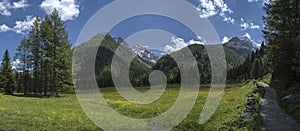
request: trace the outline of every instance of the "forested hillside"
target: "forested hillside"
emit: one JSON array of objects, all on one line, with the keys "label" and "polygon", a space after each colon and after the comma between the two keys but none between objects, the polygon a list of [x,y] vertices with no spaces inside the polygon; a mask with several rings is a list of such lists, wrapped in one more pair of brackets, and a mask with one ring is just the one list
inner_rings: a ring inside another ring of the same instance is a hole
[{"label": "forested hillside", "polygon": [[[121,45],[121,38],[113,38],[108,34],[98,34],[92,38],[88,41],[76,47],[77,52],[77,56],[80,56],[78,64],[85,61],[86,56],[91,55],[88,49],[91,48],[98,48],[98,51],[95,62],[95,72],[97,81],[99,87],[108,87],[114,85],[111,76],[111,63],[115,53],[114,53],[118,47],[122,47],[126,50],[127,54],[133,53],[133,50],[126,44]],[[149,85],[148,78],[151,70],[160,70],[164,72],[167,77],[168,83],[176,84],[180,84],[180,72],[176,62],[172,58],[170,55],[163,56],[161,59],[159,59],[152,69],[150,67],[152,62],[141,58],[140,58],[138,54],[131,64],[130,69],[130,77],[131,83],[135,86],[144,86]],[[237,67],[241,65],[245,60],[247,56],[251,54],[252,50],[254,50],[253,43],[246,38],[244,40],[241,38],[235,37],[223,46],[225,52],[228,69],[232,69]],[[201,78],[201,82],[206,83],[210,82],[210,64],[208,56],[204,45],[194,44],[187,47],[185,47],[190,49],[192,53],[195,57],[197,61]],[[180,54],[183,49],[172,54]],[[117,59],[122,57],[117,55],[116,54]]]},{"label": "forested hillside", "polygon": [[[131,49],[125,44],[123,45],[119,42],[121,38],[115,39],[117,38],[112,38],[111,35],[107,34],[98,34],[92,38],[88,41],[80,45],[75,48],[77,55],[75,55],[81,58],[77,58],[78,60],[76,64],[81,64],[85,62],[85,58],[90,55],[91,55],[89,49],[92,48],[98,48],[98,49],[95,62],[95,71],[97,82],[99,87],[109,87],[114,86],[112,79],[111,72],[111,64],[114,56],[118,60],[122,61],[122,56],[115,55],[115,52],[118,47],[123,46],[121,47],[125,49],[123,53],[128,54],[133,53]],[[146,73],[150,71],[150,68],[144,60],[143,60],[138,56],[136,56],[133,60],[130,67],[130,79],[133,85],[140,86],[143,84],[142,81],[145,76]]]},{"label": "forested hillside", "polygon": [[275,1],[269,1],[265,6],[265,10],[267,15],[263,17],[265,28],[263,32],[268,45],[269,50],[267,54],[272,70],[272,75],[271,86],[274,87],[278,94],[277,98],[281,104],[286,110],[289,113],[300,123],[300,80],[300,29],[300,4],[299,0],[277,0]]},{"label": "forested hillside", "polygon": [[[231,70],[240,66],[251,53],[254,48],[251,47],[253,43],[239,39],[238,37],[234,37],[234,38],[229,41],[229,42],[224,44],[223,46],[225,53],[227,65],[227,70]],[[190,45],[187,47],[191,51],[197,61],[199,72],[201,78],[201,82],[204,83],[208,83],[210,82],[211,72],[211,67],[209,58],[205,47],[210,46],[213,48],[214,45],[205,45],[207,46],[197,44],[192,44],[194,45]],[[163,71],[166,75],[169,83],[180,83],[180,72],[176,62],[175,62],[171,56],[172,55],[179,55],[184,49],[181,50],[166,56],[162,57],[155,65],[153,69],[155,70],[159,70]]]}]

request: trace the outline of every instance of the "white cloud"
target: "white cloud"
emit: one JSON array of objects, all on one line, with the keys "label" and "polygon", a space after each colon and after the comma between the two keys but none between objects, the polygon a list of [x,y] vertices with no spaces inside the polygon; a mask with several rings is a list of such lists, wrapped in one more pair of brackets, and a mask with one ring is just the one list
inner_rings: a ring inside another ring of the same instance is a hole
[{"label": "white cloud", "polygon": [[226,37],[225,35],[222,40],[222,42],[223,44],[228,42],[230,39],[231,38]]},{"label": "white cloud", "polygon": [[247,30],[249,28],[249,24],[245,22],[242,22],[240,25],[241,28],[242,26],[242,30]]},{"label": "white cloud", "polygon": [[41,3],[40,7],[44,9],[47,14],[51,14],[54,9],[56,9],[60,14],[63,21],[72,20],[78,17],[79,13],[80,13],[79,6],[76,2],[75,0],[45,0]]},{"label": "white cloud", "polygon": [[[187,41],[189,42],[185,42],[185,40],[181,38],[173,36],[171,39],[171,44],[167,44],[163,49],[164,52],[170,53],[181,50],[183,48],[187,47],[188,45],[195,44],[200,44],[204,45],[205,43],[198,40],[192,40],[194,39]],[[199,37],[198,35],[198,39],[201,39],[200,35]]]},{"label": "white cloud", "polygon": [[188,44],[198,44],[205,45],[205,43],[201,41],[193,40],[193,39],[189,41]]},{"label": "white cloud", "polygon": [[255,23],[250,23],[250,28],[253,29],[260,29],[260,26],[258,25],[253,24]]},{"label": "white cloud", "polygon": [[26,16],[26,19],[22,21],[17,21],[16,20],[15,25],[13,29],[16,33],[22,34],[26,31],[30,30],[31,26],[35,20],[36,18],[37,17],[30,16]]},{"label": "white cloud", "polygon": [[249,0],[247,1],[251,3],[255,1],[256,2],[259,0]]},{"label": "white cloud", "polygon": [[16,60],[11,62],[12,66],[12,69],[17,69],[17,67],[21,65],[21,61],[18,59]]},{"label": "white cloud", "polygon": [[171,39],[171,44],[166,45],[163,49],[164,52],[171,53],[179,50],[183,48],[188,46],[188,44],[181,38],[180,38],[173,36]]},{"label": "white cloud", "polygon": [[200,12],[200,18],[208,18],[215,15],[219,14],[221,17],[225,17],[225,13],[229,13],[230,14],[234,12],[229,8],[227,4],[225,4],[223,0],[199,0],[200,3],[198,7],[195,8]]},{"label": "white cloud", "polygon": [[267,4],[271,1],[277,1],[275,0],[248,0],[249,3],[254,3],[258,2],[262,3],[263,7],[265,3],[266,4]]},{"label": "white cloud", "polygon": [[203,18],[207,18],[213,16],[217,14],[217,12],[215,8],[215,6],[212,1],[200,0],[200,4],[199,7],[195,8],[200,12],[201,12],[200,17]]},{"label": "white cloud", "polygon": [[22,62],[18,59],[17,59],[11,63],[14,65],[20,65],[21,63]]},{"label": "white cloud", "polygon": [[235,19],[234,19],[230,17],[224,17],[223,21],[234,24],[235,23]]},{"label": "white cloud", "polygon": [[37,17],[30,16],[26,16],[26,19],[22,21],[17,21],[16,20],[15,25],[14,27],[10,27],[4,24],[3,23],[0,27],[0,32],[4,32],[11,31],[15,32],[19,34],[24,34],[26,31],[30,30],[31,27],[33,23],[36,18]]},{"label": "white cloud", "polygon": [[268,0],[249,0],[247,1],[251,3],[256,2],[263,2],[264,3],[270,1]]},{"label": "white cloud", "polygon": [[21,0],[17,2],[13,2],[12,5],[13,5],[12,8],[16,9],[23,8],[24,8],[30,5],[27,4],[27,0]]},{"label": "white cloud", "polygon": [[11,30],[11,28],[4,24],[3,23],[0,27],[0,32],[6,32],[10,30]]},{"label": "white cloud", "polygon": [[251,29],[260,29],[260,26],[259,25],[255,25],[253,22],[249,23],[248,23],[243,19],[245,18],[241,18],[241,24],[239,25],[242,29],[240,30],[246,30],[250,28]]},{"label": "white cloud", "polygon": [[2,0],[4,1],[0,2],[0,14],[6,16],[11,16],[11,9],[17,9],[24,8],[30,6],[27,4],[27,0],[21,0],[16,2],[12,2],[12,3],[8,0]]},{"label": "white cloud", "polygon": [[246,21],[241,17],[242,18],[240,18],[242,22]]}]

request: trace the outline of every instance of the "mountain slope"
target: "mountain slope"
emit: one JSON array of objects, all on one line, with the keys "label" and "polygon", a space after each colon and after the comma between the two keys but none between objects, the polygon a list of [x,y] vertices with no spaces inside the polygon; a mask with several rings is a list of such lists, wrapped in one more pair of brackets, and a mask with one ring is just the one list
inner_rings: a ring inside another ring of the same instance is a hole
[{"label": "mountain slope", "polygon": [[[95,63],[95,72],[98,84],[101,87],[113,86],[114,85],[111,78],[111,63],[114,56],[119,60],[118,66],[122,67],[122,59],[126,57],[127,54],[133,53],[138,54],[131,63],[129,76],[132,84],[137,86],[140,85],[148,85],[148,77],[151,70],[160,70],[165,73],[167,77],[168,83],[180,83],[180,72],[177,64],[170,55],[166,55],[161,57],[157,55],[163,55],[164,53],[158,50],[151,50],[146,48],[142,46],[137,46],[132,49],[124,42],[122,38],[113,38],[109,35],[100,34],[95,36],[91,39],[83,44],[75,48],[83,48],[88,47],[86,51],[79,55],[83,58],[88,55],[93,55],[89,52],[88,48],[98,48],[98,51]],[[247,56],[249,56],[254,48],[253,43],[247,39],[240,39],[236,37],[223,45],[226,57],[227,65],[227,69],[231,69],[237,67],[242,64]],[[193,44],[180,50],[170,54],[181,55],[180,53],[186,48],[190,48],[189,49],[192,53],[197,61],[197,63],[202,83],[209,83],[211,75],[211,70],[209,58],[204,45],[197,44]],[[113,52],[121,45],[125,50],[125,54],[121,55],[117,55]],[[123,73],[124,71],[118,69],[119,73]],[[100,40],[104,38],[101,45],[100,44]],[[84,64],[84,59],[79,60]],[[213,45],[205,45],[208,46],[215,46]],[[149,67],[153,67],[152,69]]]},{"label": "mountain slope", "polygon": [[255,45],[249,38],[245,37],[234,37],[231,39],[226,43],[224,43],[224,47],[226,47],[230,49],[235,51],[237,53],[242,57],[247,57],[250,53],[251,55],[251,52],[256,50],[257,49],[258,49]]},{"label": "mountain slope", "polygon": [[[79,46],[75,47],[80,51],[77,51],[77,57],[80,56],[80,58],[78,58],[79,62],[77,63],[85,63],[86,60],[83,58],[87,58],[88,55],[92,55],[93,54],[89,54],[89,48],[98,48],[98,49],[95,62],[95,72],[98,85],[98,86],[103,87],[113,86],[114,85],[112,80],[111,73],[111,64],[114,56],[118,61],[120,63],[125,62],[121,60],[123,60],[124,56],[120,55],[114,53],[118,47],[122,46],[122,48],[126,50],[123,51],[124,55],[130,55],[130,53],[133,53],[129,47],[127,46],[123,46],[127,43],[125,43],[119,38],[113,38],[109,35],[102,34],[98,34],[89,40],[90,41],[85,42]],[[149,71],[148,65],[143,62],[140,57],[135,57],[131,63],[129,71],[130,73],[130,79],[133,84],[135,84],[139,82],[139,81],[142,77],[144,73]],[[100,43],[101,38],[102,39],[103,39],[102,43]],[[118,65],[121,66],[123,65]]]},{"label": "mountain slope", "polygon": [[[223,46],[226,58],[227,65],[227,69],[231,69],[237,67],[243,63],[245,61],[246,57],[250,55],[253,49],[254,50],[255,48],[252,42],[248,39],[241,39],[237,37],[235,37],[223,45]],[[201,82],[208,83],[210,82],[211,72],[211,70],[209,58],[206,50],[204,45],[196,44],[192,44],[194,45],[189,45],[188,47],[194,56],[196,58],[200,75],[201,79]],[[170,55],[169,55],[162,57],[156,64],[153,69],[155,70],[159,70],[163,71],[166,75],[169,83],[180,83],[180,72],[176,62],[173,59]],[[173,52],[172,55],[181,54],[183,49],[176,52]],[[208,46],[215,46],[213,45],[205,45]]]}]

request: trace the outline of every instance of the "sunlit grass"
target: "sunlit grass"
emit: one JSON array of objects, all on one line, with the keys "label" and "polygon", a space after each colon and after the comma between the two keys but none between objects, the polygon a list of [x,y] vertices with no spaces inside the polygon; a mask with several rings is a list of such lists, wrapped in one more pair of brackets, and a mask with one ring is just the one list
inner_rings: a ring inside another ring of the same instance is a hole
[{"label": "sunlit grass", "polygon": [[[99,130],[85,114],[81,108],[74,94],[70,94],[59,98],[41,98],[21,97],[0,95],[0,129],[11,130],[11,129],[20,130]],[[237,119],[239,115],[245,110],[245,106],[247,99],[247,95],[254,89],[251,83],[245,85],[231,84],[226,86],[224,97],[221,102],[215,113],[210,120],[203,125],[198,124],[199,117],[207,97],[209,90],[208,85],[201,86],[196,104],[187,118],[183,120],[184,121],[173,130],[187,130],[192,129],[203,130],[216,130]],[[157,116],[166,111],[174,104],[178,95],[180,88],[174,85],[167,88],[164,94],[156,101],[147,105],[142,105],[127,101],[112,88],[100,89],[106,101],[113,109],[126,116],[134,118],[149,118]],[[138,89],[142,91],[147,89]]]}]

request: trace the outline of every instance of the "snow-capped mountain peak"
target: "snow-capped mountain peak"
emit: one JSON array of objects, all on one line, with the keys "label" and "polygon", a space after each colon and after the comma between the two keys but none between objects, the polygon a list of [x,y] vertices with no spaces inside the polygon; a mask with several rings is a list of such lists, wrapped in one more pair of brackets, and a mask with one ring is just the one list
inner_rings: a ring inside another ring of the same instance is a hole
[{"label": "snow-capped mountain peak", "polygon": [[141,45],[137,45],[132,47],[133,52],[143,59],[149,61],[153,63],[156,63],[162,56],[166,55],[166,53],[162,51],[154,49],[149,49],[149,47]]}]

